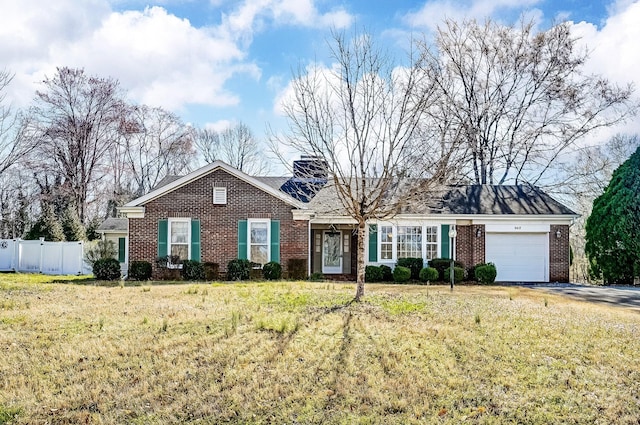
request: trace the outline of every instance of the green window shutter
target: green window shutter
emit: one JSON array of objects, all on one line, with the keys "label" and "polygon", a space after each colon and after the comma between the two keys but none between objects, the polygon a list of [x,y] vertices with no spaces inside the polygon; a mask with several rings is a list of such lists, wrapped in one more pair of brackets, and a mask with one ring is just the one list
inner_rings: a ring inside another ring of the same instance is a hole
[{"label": "green window shutter", "polygon": [[270,261],[280,262],[280,220],[272,220],[270,226]]},{"label": "green window shutter", "polygon": [[369,226],[369,262],[378,262],[378,252],[377,229],[377,225],[373,224]]},{"label": "green window shutter", "polygon": [[247,220],[238,220],[238,259],[247,259]]},{"label": "green window shutter", "polygon": [[168,255],[167,251],[168,247],[167,241],[168,239],[168,220],[164,219],[158,221],[158,257],[164,257]]},{"label": "green window shutter", "polygon": [[449,229],[450,225],[441,225],[441,258],[445,258],[446,259],[450,258],[450,248]]},{"label": "green window shutter", "polygon": [[194,218],[191,222],[191,259],[200,262],[201,260],[201,243],[200,220]]},{"label": "green window shutter", "polygon": [[124,237],[120,237],[118,241],[118,260],[121,264],[125,262],[126,252],[125,254],[126,246],[126,240]]}]

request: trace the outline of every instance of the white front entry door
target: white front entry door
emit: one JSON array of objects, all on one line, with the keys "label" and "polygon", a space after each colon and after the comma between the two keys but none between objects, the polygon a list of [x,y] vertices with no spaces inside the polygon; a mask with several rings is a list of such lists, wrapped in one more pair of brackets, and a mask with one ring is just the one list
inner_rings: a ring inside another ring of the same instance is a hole
[{"label": "white front entry door", "polygon": [[323,231],[323,238],[322,263],[322,274],[338,274],[342,273],[342,256],[341,231]]}]

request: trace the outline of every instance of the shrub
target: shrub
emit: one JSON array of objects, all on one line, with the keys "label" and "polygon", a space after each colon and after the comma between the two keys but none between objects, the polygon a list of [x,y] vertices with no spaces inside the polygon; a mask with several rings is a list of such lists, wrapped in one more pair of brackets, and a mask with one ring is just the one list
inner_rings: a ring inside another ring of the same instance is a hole
[{"label": "shrub", "polygon": [[209,281],[213,280],[217,280],[219,277],[219,265],[218,263],[210,262],[206,262],[202,265],[204,265],[205,279]]},{"label": "shrub", "polygon": [[201,281],[205,279],[205,274],[204,265],[198,261],[194,260],[184,260],[182,263],[182,269],[181,273],[184,280]]},{"label": "shrub", "polygon": [[324,280],[324,276],[322,273],[314,272],[316,273],[311,273],[310,277],[309,275],[309,280],[312,282],[321,282]]},{"label": "shrub", "polygon": [[93,267],[97,260],[111,258],[115,258],[118,253],[114,242],[106,239],[101,239],[96,242],[88,243],[88,247],[85,252],[84,260]]},{"label": "shrub", "polygon": [[97,280],[115,280],[121,278],[121,273],[120,264],[117,259],[111,258],[103,258],[105,259],[100,259],[94,262],[93,267],[93,273]]},{"label": "shrub", "polygon": [[475,275],[478,281],[482,284],[490,284],[494,283],[497,275],[497,270],[495,264],[491,263],[484,264],[480,264],[475,267]]},{"label": "shrub", "polygon": [[393,271],[393,278],[396,283],[404,283],[408,281],[411,277],[411,271],[408,267],[400,266],[396,266]]},{"label": "shrub", "polygon": [[397,266],[400,266],[409,268],[411,272],[411,279],[415,279],[415,280],[419,279],[419,274],[424,265],[423,258],[399,258],[397,262]]},{"label": "shrub", "polygon": [[288,278],[296,280],[304,280],[307,275],[307,259],[297,259],[293,258],[288,260],[287,264]]},{"label": "shrub", "polygon": [[264,278],[268,280],[277,280],[281,279],[282,273],[282,269],[281,265],[277,262],[268,262],[263,266],[262,270]]},{"label": "shrub", "polygon": [[[461,267],[454,267],[454,277],[455,283],[458,283],[464,280],[464,269]],[[444,281],[446,282],[450,282],[450,268],[446,268],[444,272]]]},{"label": "shrub", "polygon": [[[444,274],[445,269],[449,268],[451,264],[451,260],[443,258],[437,258],[428,261],[429,267],[435,268],[439,272],[438,281],[446,281]],[[458,261],[454,261],[454,267],[464,267],[462,263]]]},{"label": "shrub", "polygon": [[419,278],[421,282],[433,282],[437,281],[439,276],[438,271],[434,268],[430,267],[426,267],[421,270],[419,274]]},{"label": "shrub", "polygon": [[369,265],[365,267],[365,282],[379,282],[381,281],[383,276],[382,271],[378,266]]},{"label": "shrub", "polygon": [[382,281],[386,282],[390,282],[393,281],[393,273],[392,268],[384,264],[379,266],[380,271],[381,269],[382,277]]},{"label": "shrub", "polygon": [[314,272],[309,276],[309,280],[315,282],[323,281],[324,280],[324,276],[323,274],[318,272]]},{"label": "shrub", "polygon": [[147,280],[151,279],[152,273],[152,266],[150,262],[144,261],[132,261],[129,266],[128,274],[128,278],[140,281]]},{"label": "shrub", "polygon": [[234,281],[247,280],[250,278],[251,268],[251,262],[246,259],[235,259],[228,262],[227,271],[227,280]]}]

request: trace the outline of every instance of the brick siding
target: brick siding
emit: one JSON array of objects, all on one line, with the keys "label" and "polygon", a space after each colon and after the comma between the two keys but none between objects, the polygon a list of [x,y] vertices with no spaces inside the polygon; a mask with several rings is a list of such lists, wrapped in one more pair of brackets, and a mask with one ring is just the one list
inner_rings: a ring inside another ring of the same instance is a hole
[{"label": "brick siding", "polygon": [[[464,264],[466,268],[485,262],[485,225],[474,225],[460,226],[456,226],[457,235],[456,242],[456,259]],[[476,237],[478,229],[481,232],[480,237]]]},{"label": "brick siding", "polygon": [[[550,225],[549,242],[549,278],[550,282],[568,282],[569,280],[570,257],[569,236],[569,225]],[[559,229],[560,233],[560,238],[557,238],[556,234]]]},{"label": "brick siding", "polygon": [[[219,263],[220,271],[226,271],[227,262],[238,257],[238,221],[253,218],[267,218],[280,221],[280,262],[284,270],[290,258],[307,258],[308,223],[304,221],[294,221],[292,217],[292,206],[256,187],[222,170],[217,170],[145,204],[145,218],[129,218],[129,261],[142,260],[151,262],[156,273],[155,261],[158,247],[158,219],[183,218],[199,219],[201,227],[201,261]],[[214,205],[212,199],[213,187],[227,187],[227,205]]]}]

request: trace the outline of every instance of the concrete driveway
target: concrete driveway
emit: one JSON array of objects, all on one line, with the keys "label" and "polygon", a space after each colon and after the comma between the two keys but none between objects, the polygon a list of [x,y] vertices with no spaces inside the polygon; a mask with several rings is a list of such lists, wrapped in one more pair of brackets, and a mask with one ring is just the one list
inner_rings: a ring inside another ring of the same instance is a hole
[{"label": "concrete driveway", "polygon": [[523,286],[541,290],[554,294],[565,295],[574,298],[590,302],[606,304],[634,309],[640,312],[640,287],[593,286],[586,286],[570,284],[562,285],[553,284],[547,285],[542,284],[540,285],[523,285]]}]

